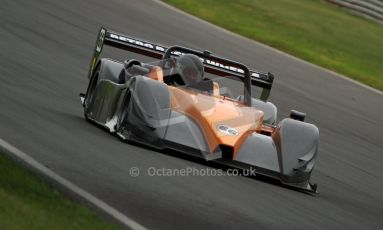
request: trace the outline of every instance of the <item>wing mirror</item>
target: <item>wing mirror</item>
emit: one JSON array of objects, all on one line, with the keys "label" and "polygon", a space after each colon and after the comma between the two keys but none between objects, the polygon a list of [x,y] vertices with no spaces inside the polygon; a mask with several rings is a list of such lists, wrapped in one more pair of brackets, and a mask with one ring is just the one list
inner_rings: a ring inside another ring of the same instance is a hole
[{"label": "wing mirror", "polygon": [[306,113],[300,112],[296,110],[291,110],[290,114],[290,118],[296,120],[302,121],[302,123],[305,119],[306,115]]}]

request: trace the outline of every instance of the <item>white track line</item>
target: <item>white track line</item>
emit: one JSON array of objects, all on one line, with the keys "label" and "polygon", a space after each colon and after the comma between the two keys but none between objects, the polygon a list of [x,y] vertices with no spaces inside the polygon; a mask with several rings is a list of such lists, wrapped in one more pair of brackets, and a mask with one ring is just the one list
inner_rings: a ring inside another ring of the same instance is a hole
[{"label": "white track line", "polygon": [[11,158],[19,160],[28,167],[40,174],[42,174],[47,179],[56,183],[61,186],[69,192],[73,193],[77,196],[103,212],[107,215],[113,218],[122,224],[129,228],[137,230],[145,230],[146,228],[136,222],[96,197],[67,180],[57,174],[25,153],[0,138],[0,150],[4,153],[10,156]]},{"label": "white track line", "polygon": [[321,70],[355,84],[383,96],[383,92],[357,81],[347,77],[343,75],[333,71],[317,65],[304,60],[286,53],[269,46],[259,42],[240,35],[227,30],[221,27],[215,25],[202,19],[187,13],[179,9],[165,3],[159,0],[152,0],[152,1],[169,9],[177,12],[188,17],[198,21],[206,25],[214,28],[231,36],[234,36],[238,38],[248,40],[246,41],[252,42],[258,45],[270,50],[270,51],[275,52],[283,56],[291,58],[299,62],[309,65],[313,67]]}]

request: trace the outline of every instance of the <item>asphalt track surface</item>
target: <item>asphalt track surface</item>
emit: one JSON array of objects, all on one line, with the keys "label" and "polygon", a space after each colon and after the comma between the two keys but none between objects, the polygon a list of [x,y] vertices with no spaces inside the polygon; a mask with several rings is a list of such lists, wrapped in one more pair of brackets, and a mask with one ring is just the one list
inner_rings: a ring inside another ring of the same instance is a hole
[{"label": "asphalt track surface", "polygon": [[[100,1],[2,0],[0,9],[0,136],[7,141],[41,162],[60,175],[78,185],[148,228],[157,229],[381,229],[383,224],[383,96],[325,71],[250,41],[229,34],[149,0],[139,1],[118,0]],[[158,168],[179,168],[194,167],[198,169],[209,167],[199,162],[137,146],[123,143],[119,139],[88,123],[82,117],[83,112],[77,94],[86,90],[87,82],[86,74],[97,31],[101,25],[135,36],[165,44],[179,44],[195,48],[208,49],[220,55],[243,62],[260,70],[272,72],[277,76],[271,98],[278,108],[279,118],[286,116],[291,108],[308,112],[307,121],[316,124],[320,130],[320,150],[312,181],[319,184],[320,195],[313,196],[288,189],[266,181],[242,177],[151,177],[144,172],[151,166]],[[130,167],[138,167],[142,174],[137,177],[128,176]]]}]

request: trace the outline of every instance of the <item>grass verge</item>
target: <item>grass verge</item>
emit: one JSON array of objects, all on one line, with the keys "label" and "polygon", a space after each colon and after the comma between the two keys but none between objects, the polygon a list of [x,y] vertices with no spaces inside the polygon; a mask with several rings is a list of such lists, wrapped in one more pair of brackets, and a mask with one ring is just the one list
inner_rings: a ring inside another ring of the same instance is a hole
[{"label": "grass verge", "polygon": [[9,230],[18,229],[85,229],[119,229],[116,225],[108,223],[99,217],[87,208],[66,198],[63,194],[52,188],[40,179],[28,171],[18,165],[0,152],[0,229],[5,229]]},{"label": "grass verge", "polygon": [[383,91],[383,25],[353,14],[341,9],[322,0],[230,0],[206,0],[202,1],[186,0],[164,0],[165,2],[203,19],[234,32],[263,43],[316,64],[340,73]]}]

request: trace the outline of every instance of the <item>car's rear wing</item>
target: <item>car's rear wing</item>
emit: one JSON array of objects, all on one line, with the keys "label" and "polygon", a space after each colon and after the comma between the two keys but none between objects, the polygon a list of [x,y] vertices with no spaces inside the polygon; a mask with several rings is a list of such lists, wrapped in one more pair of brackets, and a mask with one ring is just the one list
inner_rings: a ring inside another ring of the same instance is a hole
[{"label": "car's rear wing", "polygon": [[260,99],[265,100],[266,101],[269,96],[271,88],[273,83],[274,77],[271,73],[264,73],[249,69],[243,64],[216,56],[207,51],[198,51],[178,46],[169,47],[129,36],[102,28],[101,28],[98,35],[88,74],[88,78],[90,78],[93,71],[102,51],[104,45],[107,45],[143,55],[159,59],[170,57],[171,55],[178,56],[184,53],[192,53],[200,57],[204,65],[206,72],[212,73],[221,76],[225,76],[230,75],[235,76],[244,81],[245,85],[244,95],[246,104],[250,103],[251,99],[251,85],[255,85],[261,87],[263,90]]}]

